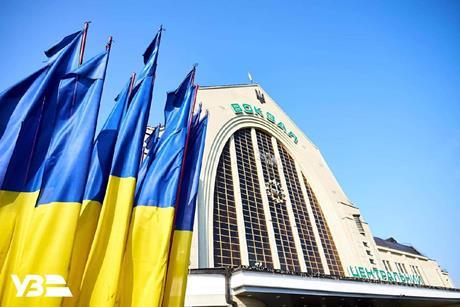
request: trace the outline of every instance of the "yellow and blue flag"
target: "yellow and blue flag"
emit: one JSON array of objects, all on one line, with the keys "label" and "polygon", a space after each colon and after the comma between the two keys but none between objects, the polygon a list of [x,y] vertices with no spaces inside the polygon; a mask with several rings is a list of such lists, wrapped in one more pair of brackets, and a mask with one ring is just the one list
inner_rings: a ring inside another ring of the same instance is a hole
[{"label": "yellow and blue flag", "polygon": [[125,254],[123,260],[122,275],[120,282],[119,302],[121,306],[160,306],[161,304],[166,273],[168,254],[174,216],[174,209],[176,204],[180,179],[182,173],[184,152],[189,128],[191,110],[195,100],[196,88],[194,84],[195,67],[188,75],[176,91],[168,93],[165,108],[165,127],[163,133],[155,147],[155,156],[148,169],[143,182],[136,195]]},{"label": "yellow and blue flag", "polygon": [[163,306],[184,306],[185,295],[190,257],[190,252],[197,199],[198,189],[206,135],[208,117],[207,113],[204,118],[200,119],[200,110],[193,116],[192,125],[185,163],[184,173],[181,191],[178,204],[176,211],[175,225],[169,258],[165,291],[163,301]]},{"label": "yellow and blue flag", "polygon": [[[22,252],[19,259],[20,263],[16,268],[15,274],[23,278],[27,274],[38,274],[42,276],[49,274],[57,274],[66,278],[71,254],[74,235],[83,197],[92,149],[98,113],[109,53],[105,51],[64,76],[60,82],[57,99],[58,108],[54,131],[44,163],[43,172],[43,178],[36,206],[33,211],[25,238],[27,245]],[[60,306],[62,297],[54,297],[20,298],[8,295],[3,297],[2,306]]]},{"label": "yellow and blue flag", "polygon": [[158,33],[144,55],[145,66],[139,77],[132,91],[132,97],[126,115],[123,120],[117,138],[107,187],[96,231],[83,276],[78,303],[78,306],[114,306],[118,288],[120,271],[133,202],[137,177],[142,151],[143,140],[146,129],[151,102],[160,41],[162,29]]},{"label": "yellow and blue flag", "polygon": [[112,159],[119,128],[127,109],[131,82],[128,83],[116,98],[116,103],[113,109],[95,140],[91,157],[91,161],[86,186],[75,235],[67,284],[73,294],[73,297],[64,299],[63,306],[74,306],[76,303],[84,270],[96,229],[101,208],[104,198],[112,164]]},{"label": "yellow and blue flag", "polygon": [[45,52],[48,57],[48,63],[43,67],[23,80],[0,94],[0,222],[0,290],[0,299],[5,288],[4,283],[15,265],[18,255],[19,249],[25,247],[22,235],[29,224],[29,218],[37,199],[43,172],[43,164],[53,131],[56,111],[58,85],[63,76],[77,66],[78,62],[80,45],[83,31],[79,31],[66,37]]},{"label": "yellow and blue flag", "polygon": [[[0,186],[2,190],[17,191],[27,190],[32,191],[41,183],[34,176],[36,170],[30,168],[35,166],[25,162],[30,161],[30,150],[37,138],[36,132],[46,120],[52,120],[45,123],[48,128],[54,121],[57,99],[57,88],[62,77],[76,67],[79,54],[79,47],[83,30],[69,35],[45,52],[49,59],[47,65],[15,85],[0,94],[0,150],[2,154],[0,158]],[[34,157],[38,154],[43,158],[46,153],[46,148],[43,152],[34,152]],[[36,182],[31,182],[34,178]],[[46,113],[47,109],[51,112]]]}]

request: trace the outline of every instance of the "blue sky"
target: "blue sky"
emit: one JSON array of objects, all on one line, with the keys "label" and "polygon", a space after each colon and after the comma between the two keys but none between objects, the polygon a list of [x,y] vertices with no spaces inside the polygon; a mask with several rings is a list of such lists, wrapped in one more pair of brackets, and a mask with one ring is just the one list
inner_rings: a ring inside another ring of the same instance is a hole
[{"label": "blue sky", "polygon": [[393,236],[401,242],[414,244],[421,252],[435,259],[450,272],[456,285],[460,287],[460,200],[460,20],[460,1],[218,1],[159,2],[151,1],[46,1],[4,0],[0,14],[0,90],[4,89],[39,67],[44,59],[42,52],[61,37],[80,28],[85,20],[91,20],[86,59],[103,49],[108,35],[115,36],[100,115],[104,120],[113,105],[113,99],[134,70],[138,71],[142,65],[141,55],[161,23],[165,26],[150,123],[160,123],[166,91],[175,88],[195,62],[199,63],[197,81],[201,85],[246,83],[248,71],[285,110],[299,126],[319,147],[348,196],[357,205],[376,236],[386,237]]}]

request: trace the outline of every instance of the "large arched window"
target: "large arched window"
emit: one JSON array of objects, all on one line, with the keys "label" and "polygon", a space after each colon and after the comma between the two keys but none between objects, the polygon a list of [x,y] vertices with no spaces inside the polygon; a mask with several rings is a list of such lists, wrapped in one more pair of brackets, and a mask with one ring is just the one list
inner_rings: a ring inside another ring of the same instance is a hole
[{"label": "large arched window", "polygon": [[[259,265],[270,268],[279,268],[285,271],[301,271],[303,266],[310,273],[323,273],[326,266],[332,275],[343,275],[343,269],[327,223],[316,196],[304,175],[297,169],[295,161],[283,144],[266,132],[255,128],[246,128],[237,130],[225,146],[220,157],[215,182],[213,212],[214,267],[247,264],[254,266]],[[232,170],[238,173],[233,175]],[[243,259],[248,259],[245,264]]]}]

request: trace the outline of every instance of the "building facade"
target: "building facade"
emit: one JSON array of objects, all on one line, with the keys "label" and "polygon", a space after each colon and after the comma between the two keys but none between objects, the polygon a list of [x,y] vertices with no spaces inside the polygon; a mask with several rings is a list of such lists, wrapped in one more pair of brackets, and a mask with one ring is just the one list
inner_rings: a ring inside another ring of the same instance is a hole
[{"label": "building facade", "polygon": [[446,290],[454,287],[448,276],[435,261],[419,253],[415,248],[401,244],[392,238],[385,240],[374,237],[370,228],[361,215],[359,210],[346,196],[318,149],[259,85],[251,84],[230,86],[200,87],[196,99],[209,114],[208,126],[199,191],[190,263],[191,271],[188,284],[186,304],[192,306],[214,306],[237,305],[247,306],[320,304],[330,306],[362,303],[390,305],[403,294],[412,302],[425,303],[419,298],[427,296],[430,303],[460,300],[460,292]]}]

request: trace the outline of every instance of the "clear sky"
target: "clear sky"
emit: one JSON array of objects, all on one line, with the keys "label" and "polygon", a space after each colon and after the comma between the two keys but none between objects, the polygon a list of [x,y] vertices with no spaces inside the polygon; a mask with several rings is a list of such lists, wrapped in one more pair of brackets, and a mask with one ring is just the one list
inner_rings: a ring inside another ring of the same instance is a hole
[{"label": "clear sky", "polygon": [[103,50],[108,34],[115,36],[100,115],[103,122],[113,104],[113,99],[128,79],[131,72],[141,69],[143,52],[161,23],[167,30],[163,36],[150,123],[160,123],[166,91],[176,87],[194,63],[198,63],[197,82],[202,85],[246,83],[248,71],[284,109],[320,149],[348,196],[360,208],[374,235],[386,238],[393,235],[401,243],[411,243],[423,253],[439,261],[460,288],[460,5],[460,1],[235,1],[75,1],[3,0],[0,13],[0,90],[4,89],[39,67],[44,59],[43,51],[63,36],[80,28],[85,20],[91,20],[86,58]]}]

